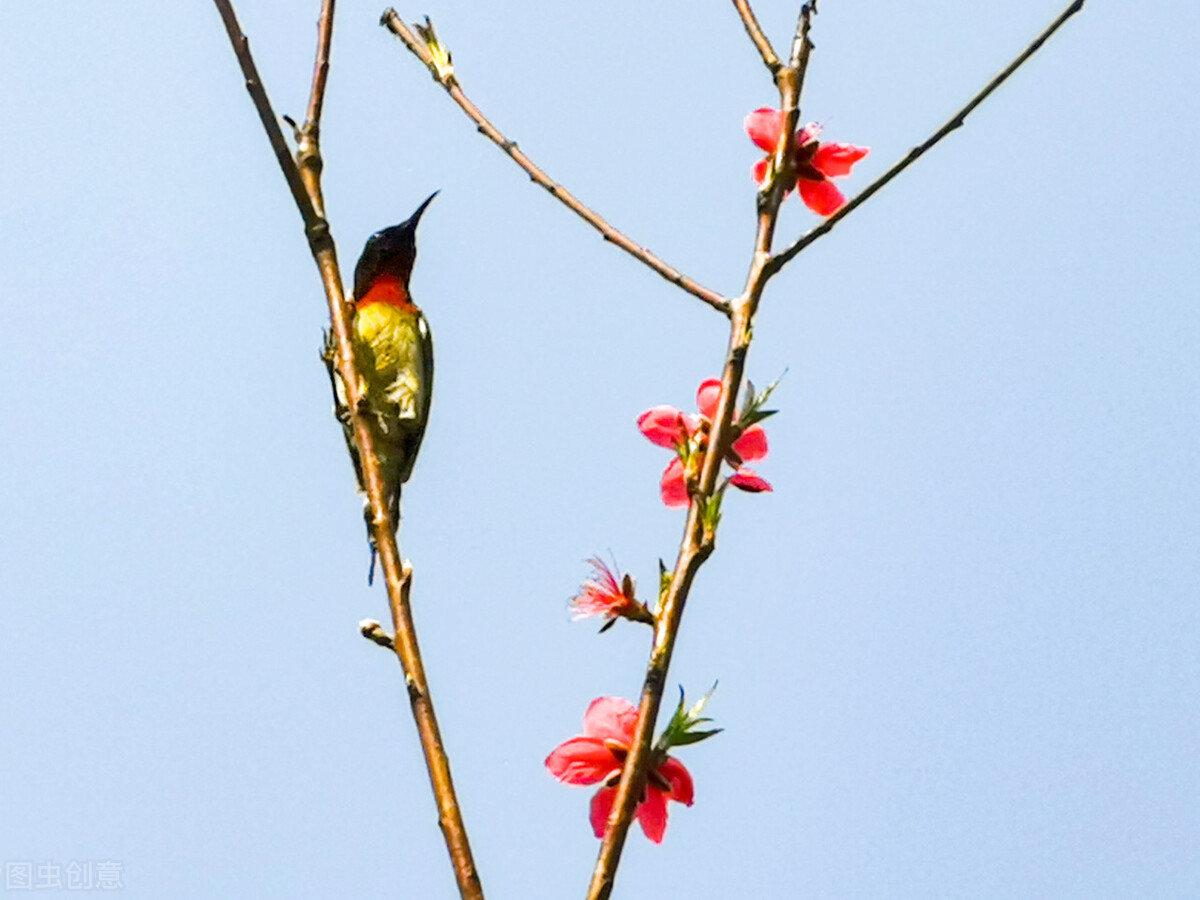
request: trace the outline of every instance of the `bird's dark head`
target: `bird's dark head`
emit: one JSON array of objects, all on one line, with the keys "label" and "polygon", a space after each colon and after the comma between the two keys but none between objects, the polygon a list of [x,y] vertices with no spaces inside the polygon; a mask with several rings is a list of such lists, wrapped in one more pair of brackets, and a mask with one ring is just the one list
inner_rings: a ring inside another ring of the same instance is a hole
[{"label": "bird's dark head", "polygon": [[434,191],[416,210],[408,219],[401,223],[375,233],[367,241],[355,269],[354,296],[359,299],[365,296],[372,284],[381,276],[390,276],[398,279],[406,290],[416,257],[416,229],[424,212],[438,192]]}]

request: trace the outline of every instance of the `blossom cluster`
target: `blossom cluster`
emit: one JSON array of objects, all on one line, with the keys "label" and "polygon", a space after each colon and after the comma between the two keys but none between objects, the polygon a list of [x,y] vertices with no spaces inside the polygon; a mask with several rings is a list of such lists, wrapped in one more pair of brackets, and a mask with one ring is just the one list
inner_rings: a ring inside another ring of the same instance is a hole
[{"label": "blossom cluster", "polygon": [[[688,507],[697,499],[707,503],[706,514],[714,517],[727,486],[752,493],[772,491],[772,485],[746,464],[766,459],[769,444],[761,422],[774,413],[762,407],[775,385],[758,394],[749,383],[744,404],[730,419],[732,434],[719,462],[733,470],[708,495],[700,488],[700,473],[708,453],[724,385],[718,378],[703,380],[697,392],[695,414],[667,405],[654,406],[638,416],[637,427],[650,442],[674,452],[660,479],[660,498],[667,507]],[[630,702],[617,697],[599,697],[590,704],[583,718],[583,732],[557,746],[544,761],[553,776],[571,786],[600,786],[591,799],[589,818],[595,836],[602,839],[614,808],[625,762],[634,744],[641,711]],[[633,812],[647,838],[658,844],[664,839],[670,801],[692,806],[695,785],[688,770],[669,750],[709,738],[720,730],[700,727],[710,721],[701,714],[713,691],[687,709],[681,689],[679,704],[667,727],[653,745],[645,782]],[[867,148],[819,141],[820,127],[811,123],[797,131],[783,168],[796,182],[785,187],[785,195],[795,189],[807,207],[821,216],[831,216],[847,202],[832,180],[849,175],[855,163],[867,155]],[[593,572],[570,603],[575,618],[604,618],[603,632],[622,618],[658,626],[657,614],[637,598],[633,578],[611,569],[597,557],[590,560]],[[771,183],[779,147],[785,140],[786,119],[782,111],[763,108],[749,114],[744,125],[752,141],[769,155],[754,164],[752,174],[758,184]],[[671,580],[660,560],[660,602]]]}]

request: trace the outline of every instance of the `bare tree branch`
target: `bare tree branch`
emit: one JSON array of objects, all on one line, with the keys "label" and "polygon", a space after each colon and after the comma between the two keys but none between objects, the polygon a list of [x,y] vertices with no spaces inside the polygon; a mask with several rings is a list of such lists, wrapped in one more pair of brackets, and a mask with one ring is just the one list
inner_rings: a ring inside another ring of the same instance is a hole
[{"label": "bare tree branch", "polygon": [[747,0],[732,0],[741,18],[746,31],[759,53],[773,79],[782,65],[769,40],[761,28]]},{"label": "bare tree branch", "polygon": [[789,63],[790,66],[797,69],[799,74],[799,82],[802,90],[807,64],[807,59],[813,47],[809,37],[812,17],[817,13],[817,0],[809,0],[802,4],[798,17],[797,24],[792,44]]},{"label": "bare tree branch", "polygon": [[[460,811],[423,666],[410,607],[411,568],[403,565],[390,520],[390,513],[371,428],[362,411],[364,407],[351,333],[352,305],[346,302],[333,239],[322,213],[320,178],[322,167],[319,143],[319,122],[326,83],[335,0],[323,0],[318,30],[318,47],[307,121],[297,132],[300,165],[290,152],[263,86],[230,0],[214,0],[223,20],[251,96],[285,178],[304,221],[310,249],[320,271],[330,311],[331,326],[337,350],[334,362],[347,390],[351,422],[358,447],[372,530],[382,564],[395,633],[392,645],[403,668],[411,706],[439,812],[439,819],[463,900],[483,900],[483,894]],[[386,636],[380,631],[372,639]]]},{"label": "bare tree branch", "polygon": [[294,128],[297,146],[296,161],[307,189],[320,215],[325,215],[321,176],[323,162],[319,147],[320,121],[328,75],[334,18],[335,0],[322,0],[322,8],[318,23],[318,37],[311,91],[307,114],[303,127]]},{"label": "bare tree branch", "polygon": [[430,71],[433,77],[447,92],[475,124],[478,131],[494,143],[539,185],[598,231],[609,242],[620,248],[673,284],[728,316],[730,303],[727,298],[679,272],[647,249],[638,244],[580,201],[562,185],[554,181],[519,148],[516,142],[507,138],[490,122],[464,93],[449,62],[449,55],[439,46],[433,48],[444,52],[435,54],[428,41],[414,34],[393,9],[389,8],[383,14],[381,20]]},{"label": "bare tree branch", "polygon": [[305,122],[315,128],[319,126],[322,112],[328,75],[333,28],[335,0],[323,0],[321,13],[318,22],[318,40],[310,98]]},{"label": "bare tree branch", "polygon": [[934,133],[843,206],[839,211],[805,234],[789,247],[773,258],[768,267],[768,277],[773,275],[815,241],[832,230],[834,226],[849,215],[946,136],[963,125],[967,116],[1032,56],[1072,16],[1083,8],[1085,0],[1075,0],[1004,69]]},{"label": "bare tree branch", "polygon": [[[227,0],[214,0],[221,16],[245,80],[245,85],[255,107],[304,223],[311,247],[322,235],[328,240],[328,226],[317,212],[307,191],[267,96],[249,48],[249,41],[242,32],[231,3]],[[315,257],[317,250],[314,246],[313,251]]]}]

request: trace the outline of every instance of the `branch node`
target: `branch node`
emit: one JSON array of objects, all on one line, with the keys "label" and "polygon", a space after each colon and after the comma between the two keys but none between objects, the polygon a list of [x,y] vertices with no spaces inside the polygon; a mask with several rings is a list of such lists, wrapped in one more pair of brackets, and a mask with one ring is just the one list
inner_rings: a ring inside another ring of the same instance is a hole
[{"label": "branch node", "polygon": [[326,219],[318,217],[314,219],[306,225],[305,232],[309,242],[314,248],[319,248],[328,243],[332,243],[331,231]]},{"label": "branch node", "polygon": [[406,687],[411,703],[415,703],[419,701],[424,697],[424,693],[420,686],[411,675],[406,672],[405,677]]}]

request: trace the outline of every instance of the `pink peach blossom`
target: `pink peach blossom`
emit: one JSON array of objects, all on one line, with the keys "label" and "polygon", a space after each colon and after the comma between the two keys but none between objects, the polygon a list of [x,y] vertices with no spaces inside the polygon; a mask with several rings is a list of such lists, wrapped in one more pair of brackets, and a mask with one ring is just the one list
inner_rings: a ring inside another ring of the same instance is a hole
[{"label": "pink peach blossom", "polygon": [[[837,143],[821,143],[817,139],[822,127],[811,122],[796,132],[793,148],[793,159],[797,175],[796,186],[805,205],[818,215],[830,216],[845,204],[845,197],[830,179],[848,176],[854,165],[869,153],[869,148]],[[755,181],[761,184],[766,177],[771,159],[783,137],[784,117],[781,111],[768,108],[759,108],[746,117],[744,127],[752,141],[769,155],[755,163],[752,172]]]},{"label": "pink peach blossom", "polygon": [[[671,406],[658,406],[642,413],[637,420],[639,429],[652,443],[678,451],[680,447],[692,441],[704,444],[717,408],[721,383],[719,379],[711,378],[701,383],[697,395],[698,414],[686,414]],[[762,426],[754,424],[741,431],[731,445],[727,461],[735,467],[735,473],[730,477],[729,484],[749,492],[772,491],[771,485],[743,464],[764,459],[768,451],[767,437]],[[683,462],[677,455],[665,469],[660,482],[660,492],[663,503],[669,507],[686,507],[690,501]]]},{"label": "pink peach blossom", "polygon": [[[567,740],[552,751],[545,761],[546,768],[559,780],[570,785],[604,784],[591,800],[589,818],[596,838],[602,838],[614,803],[622,768],[632,742],[639,711],[628,700],[612,697],[601,697],[591,703],[584,717],[583,734]],[[635,815],[647,837],[656,844],[662,842],[667,824],[667,801],[672,800],[691,806],[694,799],[694,788],[690,774],[681,761],[659,752],[652,765],[643,795],[636,808]]]},{"label": "pink peach blossom", "polygon": [[582,585],[579,592],[572,600],[570,606],[576,620],[596,616],[603,617],[611,622],[619,617],[653,623],[653,617],[642,603],[634,597],[634,580],[628,575],[622,576],[619,572],[615,573],[597,556],[589,560],[594,575]]}]

